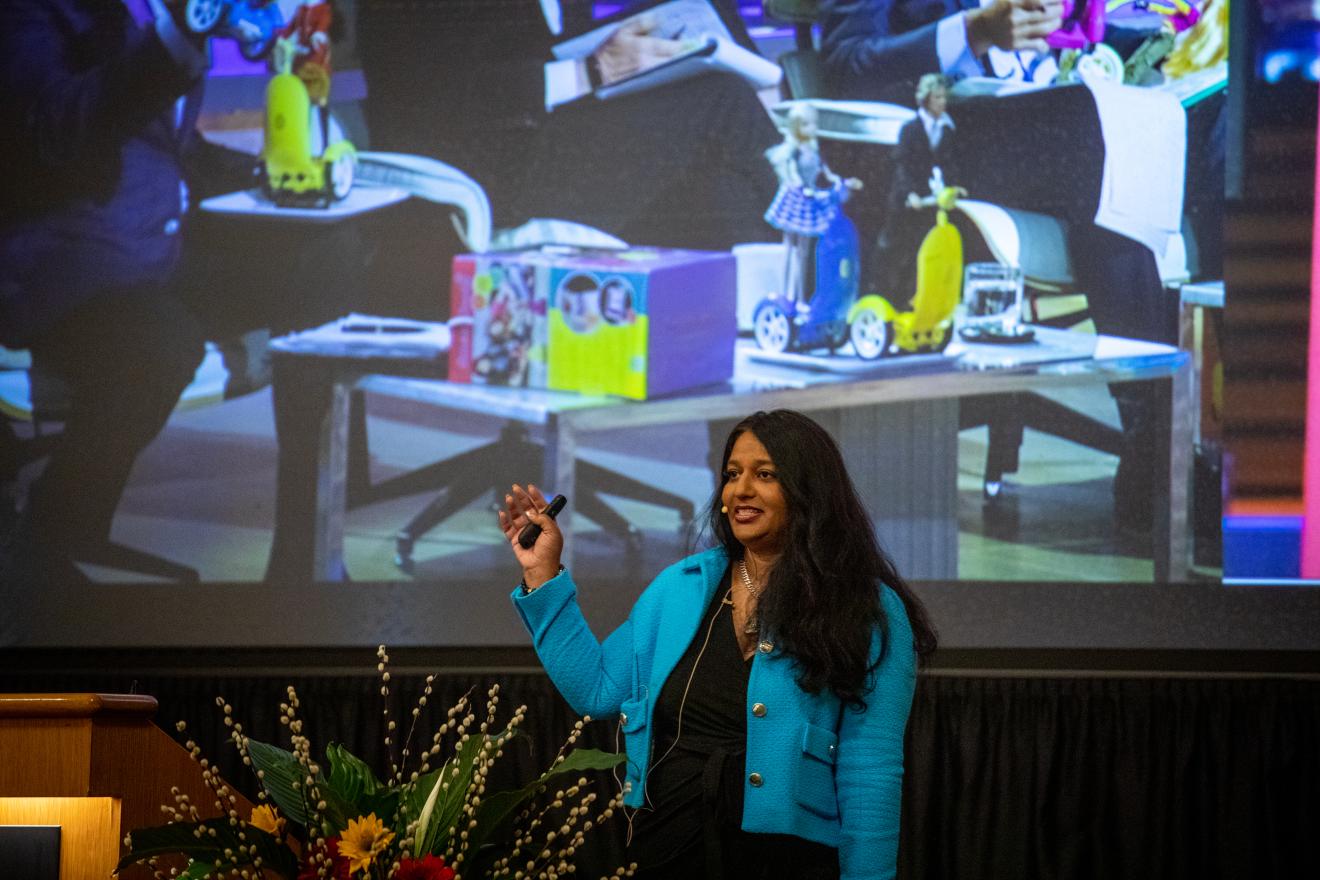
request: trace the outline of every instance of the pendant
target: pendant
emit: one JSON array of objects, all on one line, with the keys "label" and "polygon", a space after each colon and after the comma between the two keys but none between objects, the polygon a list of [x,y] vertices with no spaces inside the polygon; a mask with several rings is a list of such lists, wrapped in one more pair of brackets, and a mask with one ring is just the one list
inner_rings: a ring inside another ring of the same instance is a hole
[{"label": "pendant", "polygon": [[753,614],[748,617],[743,629],[743,634],[754,635],[759,634],[759,625],[756,614]]}]

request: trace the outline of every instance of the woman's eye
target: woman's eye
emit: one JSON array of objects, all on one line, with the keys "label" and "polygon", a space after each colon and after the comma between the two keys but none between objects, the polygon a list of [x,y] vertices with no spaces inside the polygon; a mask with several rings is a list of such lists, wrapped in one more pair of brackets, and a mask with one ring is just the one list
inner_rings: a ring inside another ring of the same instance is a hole
[{"label": "woman's eye", "polygon": [[725,471],[723,475],[725,481],[730,481],[734,479],[738,476],[737,472],[731,469]]},{"label": "woman's eye", "polygon": [[772,480],[776,478],[776,473],[772,471],[766,470],[762,470],[758,472],[758,478],[765,480]]}]

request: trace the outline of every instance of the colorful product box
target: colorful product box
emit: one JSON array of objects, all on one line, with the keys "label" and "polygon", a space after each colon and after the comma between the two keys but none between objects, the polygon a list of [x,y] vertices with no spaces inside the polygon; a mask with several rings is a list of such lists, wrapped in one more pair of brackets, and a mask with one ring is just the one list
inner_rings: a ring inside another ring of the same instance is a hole
[{"label": "colorful product box", "polygon": [[532,254],[517,253],[497,256],[464,254],[455,257],[452,266],[451,297],[451,345],[449,355],[449,379],[457,382],[539,388],[546,388],[546,296],[549,266]]},{"label": "colorful product box", "polygon": [[[497,256],[462,255],[454,259],[452,315],[472,317],[471,329],[456,321],[450,359],[450,380],[508,384],[642,399],[728,379],[732,375],[736,332],[736,265],[729,253],[636,248],[623,251],[562,254],[536,251]],[[528,316],[529,327],[507,317],[511,312]],[[528,303],[522,312],[511,303]]]}]

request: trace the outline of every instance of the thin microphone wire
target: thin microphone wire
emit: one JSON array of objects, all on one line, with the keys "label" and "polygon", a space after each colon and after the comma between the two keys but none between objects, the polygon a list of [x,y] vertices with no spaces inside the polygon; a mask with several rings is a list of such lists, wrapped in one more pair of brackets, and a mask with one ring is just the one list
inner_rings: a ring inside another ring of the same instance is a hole
[{"label": "thin microphone wire", "polygon": [[[625,840],[625,847],[631,844],[634,829],[633,822],[636,815],[642,809],[655,810],[646,788],[646,783],[652,773],[675,749],[681,738],[683,718],[686,702],[697,669],[712,636],[715,623],[719,618],[722,607],[726,605],[733,606],[732,595],[733,590],[731,585],[709,623],[703,643],[689,673],[680,701],[676,724],[675,736],[673,741],[662,756],[648,767],[646,776],[642,781],[645,804],[641,807],[631,810],[624,809],[627,820],[627,830]],[[616,730],[616,751],[618,747],[619,734],[623,731],[621,722]]]}]

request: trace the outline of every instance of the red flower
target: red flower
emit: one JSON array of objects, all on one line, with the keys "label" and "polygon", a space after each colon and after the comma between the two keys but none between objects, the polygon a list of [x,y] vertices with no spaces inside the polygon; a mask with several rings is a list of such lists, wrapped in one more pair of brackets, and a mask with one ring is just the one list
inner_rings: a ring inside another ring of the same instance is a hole
[{"label": "red flower", "polygon": [[405,857],[400,862],[400,867],[394,880],[454,880],[455,871],[446,865],[445,860],[441,857],[429,854],[419,860]]},{"label": "red flower", "polygon": [[[350,880],[350,867],[348,859],[341,857],[338,852],[338,836],[326,839],[325,844],[325,849],[331,859],[332,870],[329,876],[332,880]],[[297,880],[320,880],[317,871],[317,864],[315,860],[315,849],[311,849],[304,858]],[[447,880],[453,880],[452,872]]]}]

